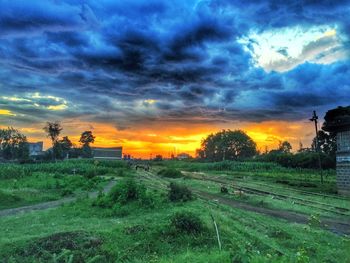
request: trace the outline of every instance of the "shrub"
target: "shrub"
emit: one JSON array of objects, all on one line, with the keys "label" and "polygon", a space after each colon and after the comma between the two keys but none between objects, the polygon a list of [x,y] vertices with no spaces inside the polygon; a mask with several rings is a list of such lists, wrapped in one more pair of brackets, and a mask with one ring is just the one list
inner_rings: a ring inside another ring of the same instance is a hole
[{"label": "shrub", "polygon": [[117,208],[132,202],[138,202],[138,204],[144,207],[153,207],[155,203],[154,197],[149,193],[147,193],[145,186],[141,184],[137,184],[132,178],[126,178],[118,182],[110,191],[107,195],[101,193],[97,198],[93,204],[101,207],[105,207],[112,208],[112,207]]},{"label": "shrub", "polygon": [[203,232],[204,228],[204,224],[202,220],[195,214],[191,212],[187,211],[181,211],[183,212],[178,212],[176,213],[172,216],[170,226],[174,228],[176,231],[188,234],[197,234]]},{"label": "shrub", "polygon": [[172,182],[171,184],[170,182],[169,188],[168,197],[170,201],[175,202],[180,201],[184,202],[192,200],[193,198],[191,190],[189,189],[185,186],[177,184]]},{"label": "shrub", "polygon": [[140,196],[144,194],[145,190],[145,188],[141,185],[136,184],[136,182],[132,179],[125,179],[127,180],[122,180],[114,186],[111,190],[108,195],[110,199],[114,202],[119,202],[117,203],[125,204],[131,201],[137,200]]},{"label": "shrub", "polygon": [[175,169],[173,169],[167,168],[169,169],[164,169],[159,171],[158,174],[159,175],[163,177],[172,178],[178,178],[182,177],[182,173],[179,171]]}]

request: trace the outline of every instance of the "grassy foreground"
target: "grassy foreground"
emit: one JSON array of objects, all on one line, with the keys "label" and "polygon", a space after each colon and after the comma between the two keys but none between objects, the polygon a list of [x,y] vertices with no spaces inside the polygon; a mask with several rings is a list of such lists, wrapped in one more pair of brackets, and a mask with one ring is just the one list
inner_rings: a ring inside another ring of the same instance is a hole
[{"label": "grassy foreground", "polygon": [[[350,241],[349,237],[334,234],[320,228],[315,224],[302,224],[290,223],[284,220],[225,206],[213,201],[204,201],[179,190],[170,198],[168,189],[160,186],[165,184],[163,178],[155,176],[147,181],[142,180],[143,171],[137,173],[123,164],[100,164],[100,168],[109,166],[108,176],[118,176],[118,184],[106,195],[101,194],[96,198],[88,198],[83,196],[75,202],[55,209],[31,212],[14,216],[0,217],[1,234],[0,239],[0,262],[212,262],[350,262]],[[217,186],[213,182],[195,181],[190,179],[174,178],[168,179],[191,188],[205,189],[211,187],[208,191],[217,191]],[[250,168],[245,169],[212,170],[208,172],[208,176],[216,176],[222,172],[229,177],[234,173],[248,173]],[[184,170],[185,163],[165,163],[158,167],[153,167],[154,174],[165,166]],[[31,182],[44,181],[36,171],[18,179]],[[213,216],[218,226],[223,250],[219,250],[215,230],[211,216]],[[0,179],[0,186],[11,188],[12,184],[7,184],[8,178]],[[55,172],[69,177],[69,170],[65,173],[57,171]],[[91,180],[81,174],[85,181]],[[279,203],[274,208],[282,209]],[[61,166],[61,162],[52,166]],[[170,175],[176,177],[177,172]],[[194,164],[199,167],[203,164]],[[273,177],[278,177],[278,172]],[[286,172],[293,174],[290,170]]]}]

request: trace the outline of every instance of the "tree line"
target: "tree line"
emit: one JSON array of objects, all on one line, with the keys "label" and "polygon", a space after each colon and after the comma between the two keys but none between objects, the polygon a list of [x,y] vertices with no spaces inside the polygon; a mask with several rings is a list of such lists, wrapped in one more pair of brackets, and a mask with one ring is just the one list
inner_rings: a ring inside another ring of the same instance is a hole
[{"label": "tree line", "polygon": [[[90,145],[94,143],[95,137],[91,131],[84,131],[81,135],[79,141],[79,146],[77,146],[70,140],[68,136],[64,136],[60,138],[63,128],[59,122],[47,122],[43,129],[46,132],[48,139],[49,137],[53,146],[45,152],[40,158],[47,160],[54,160],[68,158],[77,158],[79,157],[88,158],[92,157],[92,151]],[[29,143],[26,136],[13,127],[9,127],[4,129],[0,129],[0,158],[7,160],[14,160],[25,161],[30,159]]]},{"label": "tree line", "polygon": [[198,159],[210,161],[241,160],[249,161],[250,160],[266,162],[276,162],[283,166],[288,167],[313,168],[313,169],[320,168],[326,169],[335,168],[336,142],[336,137],[334,133],[328,133],[322,130],[318,131],[318,143],[316,143],[316,137],[312,140],[311,148],[303,148],[302,144],[300,144],[300,148],[293,153],[292,150],[292,145],[287,141],[280,141],[278,148],[270,151],[260,152],[257,150],[257,146],[253,139],[247,135],[243,130],[223,130],[209,135],[202,140],[200,149],[197,149],[196,154]]},{"label": "tree line", "polygon": [[87,158],[92,158],[92,151],[90,145],[94,143],[96,137],[92,133],[92,131],[84,131],[81,135],[79,141],[81,147],[78,147],[72,143],[68,136],[64,136],[60,139],[59,137],[63,129],[63,128],[59,122],[47,122],[43,129],[47,133],[47,137],[51,139],[52,144],[52,148],[47,151],[48,157],[53,159],[76,158],[80,157]]}]

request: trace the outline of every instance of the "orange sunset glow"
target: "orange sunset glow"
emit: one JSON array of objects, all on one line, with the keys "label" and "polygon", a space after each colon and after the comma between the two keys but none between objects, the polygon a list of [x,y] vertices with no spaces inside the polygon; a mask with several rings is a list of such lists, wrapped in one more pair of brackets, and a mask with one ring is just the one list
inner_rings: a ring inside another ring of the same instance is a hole
[{"label": "orange sunset glow", "polygon": [[[123,146],[123,153],[139,158],[149,158],[158,154],[164,157],[184,152],[194,156],[203,138],[222,129],[243,130],[255,141],[260,152],[275,149],[280,141],[289,141],[296,152],[300,146],[309,147],[315,134],[314,125],[308,120],[314,110],[318,113],[319,128],[328,109],[348,104],[350,91],[348,76],[350,71],[348,25],[343,21],[333,20],[317,18],[315,23],[311,23],[307,14],[307,21],[296,21],[295,17],[283,19],[275,15],[251,19],[255,4],[250,3],[243,7],[241,1],[180,1],[175,4],[171,1],[163,1],[159,4],[133,0],[130,6],[118,1],[88,1],[81,6],[77,1],[42,1],[21,1],[19,9],[15,1],[6,1],[4,19],[0,21],[0,126],[16,128],[26,135],[29,141],[44,141],[44,149],[51,148],[51,143],[42,129],[46,122],[59,122],[64,128],[58,139],[67,136],[77,145],[82,132],[91,130],[96,139],[92,146],[111,147]],[[291,9],[303,10],[298,1]]]},{"label": "orange sunset glow", "polygon": [[[294,151],[298,150],[301,141],[305,147],[310,146],[314,133],[312,123],[305,122],[295,122],[269,121],[258,123],[240,123],[222,126],[218,125],[209,125],[205,126],[200,124],[183,126],[181,123],[160,123],[152,125],[152,127],[137,126],[126,130],[119,130],[115,127],[109,124],[76,122],[72,120],[63,122],[62,123],[63,128],[62,135],[68,135],[75,144],[79,146],[80,131],[91,129],[96,137],[95,142],[93,146],[104,147],[108,147],[123,146],[123,153],[131,155],[136,158],[143,158],[147,159],[160,153],[165,158],[184,152],[188,153],[195,157],[195,150],[200,147],[201,140],[211,133],[214,133],[222,129],[243,129],[256,142],[259,151],[264,152],[266,148],[270,150],[277,148],[279,141],[288,140],[292,145]],[[46,136],[42,129],[28,127],[20,129],[32,142],[44,139],[44,147],[47,148],[51,147],[51,142]]]}]

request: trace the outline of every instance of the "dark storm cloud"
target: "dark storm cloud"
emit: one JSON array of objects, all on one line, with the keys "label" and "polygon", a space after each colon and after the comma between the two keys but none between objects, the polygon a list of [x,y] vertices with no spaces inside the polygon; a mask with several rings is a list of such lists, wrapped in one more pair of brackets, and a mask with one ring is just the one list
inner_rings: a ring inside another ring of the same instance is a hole
[{"label": "dark storm cloud", "polygon": [[[349,1],[226,1],[222,0],[202,1],[106,1],[65,1],[0,1],[0,88],[3,96],[15,96],[25,99],[27,93],[39,92],[40,96],[50,95],[67,100],[67,106],[64,110],[50,111],[47,107],[60,105],[60,101],[54,102],[44,98],[37,102],[41,107],[34,108],[24,101],[17,103],[1,98],[1,106],[18,114],[13,119],[20,118],[21,114],[35,115],[35,121],[53,118],[81,117],[91,121],[104,122],[119,118],[118,129],[130,128],[132,122],[161,120],[166,121],[197,119],[206,122],[225,122],[235,120],[259,121],[271,119],[303,119],[312,108],[323,110],[346,102],[346,95],[349,91],[349,60],[344,60],[328,65],[305,63],[287,72],[267,72],[254,64],[254,59],[248,50],[253,40],[245,47],[238,40],[252,31],[259,32],[269,29],[293,26],[334,25],[344,35],[343,44],[347,47],[350,34]],[[276,51],[288,58],[287,50],[283,47]],[[146,100],[155,100],[151,104]]]},{"label": "dark storm cloud", "polygon": [[38,34],[47,31],[72,31],[87,26],[92,23],[91,18],[89,15],[90,9],[83,6],[73,6],[66,3],[58,3],[58,1],[42,1],[38,0],[30,1],[21,1],[3,0],[0,4],[1,5],[0,12],[0,24],[1,38],[8,36],[28,36]]}]

